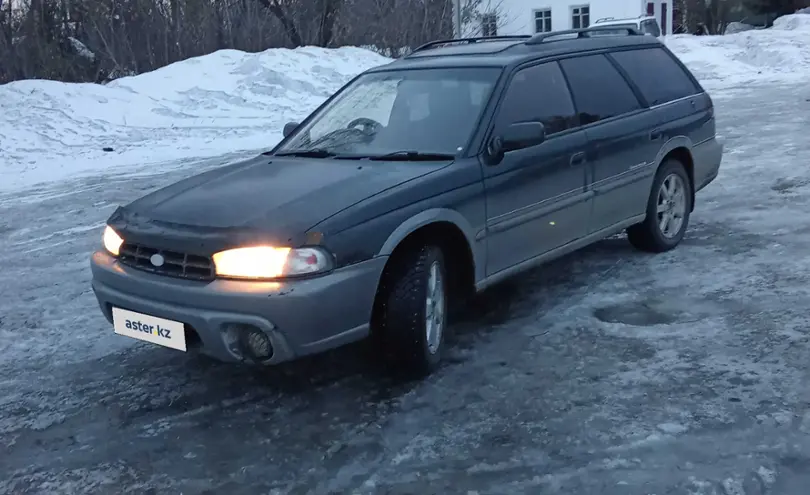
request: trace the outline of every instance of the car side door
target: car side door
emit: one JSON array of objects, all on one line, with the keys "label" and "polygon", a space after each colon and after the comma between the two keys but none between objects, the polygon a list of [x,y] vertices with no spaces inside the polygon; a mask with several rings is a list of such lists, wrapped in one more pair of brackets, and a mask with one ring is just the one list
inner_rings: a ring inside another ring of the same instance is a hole
[{"label": "car side door", "polygon": [[[586,175],[585,149],[587,142],[584,132],[576,128],[575,108],[559,65],[556,61],[521,67],[511,76],[497,110],[482,160],[487,212],[487,275],[493,275],[586,235],[589,207],[589,197],[585,189]],[[497,154],[492,154],[493,147],[514,125],[529,122],[541,122],[545,127],[545,138],[540,143]]]},{"label": "car side door", "polygon": [[644,106],[635,92],[612,62],[603,54],[573,57],[560,62],[569,83],[580,121],[588,139],[588,158],[591,169],[591,180],[587,188],[593,192],[592,211],[589,224],[589,234],[608,229],[643,213],[649,193],[649,178],[654,172],[653,166],[660,143],[660,137],[651,132],[656,126],[656,118]]}]

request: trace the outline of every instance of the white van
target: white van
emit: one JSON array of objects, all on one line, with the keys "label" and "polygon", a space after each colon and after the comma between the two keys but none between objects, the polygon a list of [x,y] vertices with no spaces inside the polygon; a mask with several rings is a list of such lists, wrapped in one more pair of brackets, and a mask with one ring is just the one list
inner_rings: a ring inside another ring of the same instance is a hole
[{"label": "white van", "polygon": [[593,26],[611,26],[615,25],[623,28],[632,27],[641,32],[652,36],[659,37],[661,36],[661,30],[658,22],[654,16],[641,16],[637,18],[632,18],[618,19],[610,17],[599,19],[594,22]]}]

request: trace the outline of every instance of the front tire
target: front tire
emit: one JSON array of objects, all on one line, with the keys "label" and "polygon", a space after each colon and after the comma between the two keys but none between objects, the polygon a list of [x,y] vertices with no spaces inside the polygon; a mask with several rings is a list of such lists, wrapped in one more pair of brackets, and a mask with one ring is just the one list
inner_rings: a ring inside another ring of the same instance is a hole
[{"label": "front tire", "polygon": [[380,290],[378,294],[379,303],[375,311],[374,331],[379,337],[378,343],[388,364],[395,364],[397,369],[421,376],[428,375],[439,367],[447,328],[448,280],[442,249],[434,245],[423,245],[394,258],[383,274]]},{"label": "front tire", "polygon": [[628,240],[636,248],[643,251],[655,253],[662,253],[675,248],[682,240],[687,229],[692,207],[691,182],[683,164],[676,160],[670,158],[659,169],[654,179],[647,206],[646,217],[644,221],[627,229]]}]

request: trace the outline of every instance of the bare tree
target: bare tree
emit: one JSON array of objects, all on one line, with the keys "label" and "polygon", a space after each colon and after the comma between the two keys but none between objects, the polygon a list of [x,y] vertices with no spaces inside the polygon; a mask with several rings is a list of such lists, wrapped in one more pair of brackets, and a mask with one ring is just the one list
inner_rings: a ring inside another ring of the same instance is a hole
[{"label": "bare tree", "polygon": [[709,34],[722,34],[728,25],[729,21],[729,15],[732,11],[732,7],[741,3],[739,0],[706,0],[705,22],[704,23],[708,30]]},{"label": "bare tree", "polygon": [[0,0],[0,82],[29,78],[101,82],[154,69],[187,58],[229,48],[255,52],[275,47],[360,45],[370,47],[393,56],[399,56],[415,46],[434,39],[452,37],[452,0]]},{"label": "bare tree", "polygon": [[681,21],[686,32],[696,33],[705,28],[707,34],[720,34],[724,32],[730,21],[733,14],[737,13],[744,8],[744,4],[743,0],[679,0],[679,7],[682,17]]},{"label": "bare tree", "polygon": [[515,16],[509,12],[503,0],[468,0],[462,4],[461,13],[462,24],[461,33],[461,37],[490,36],[502,34],[502,30],[509,25],[515,20]]}]

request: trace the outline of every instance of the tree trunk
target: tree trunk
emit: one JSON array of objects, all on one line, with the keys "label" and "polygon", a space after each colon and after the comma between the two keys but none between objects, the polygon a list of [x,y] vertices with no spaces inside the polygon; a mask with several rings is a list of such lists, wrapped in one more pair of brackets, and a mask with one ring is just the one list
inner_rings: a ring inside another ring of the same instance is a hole
[{"label": "tree trunk", "polygon": [[334,33],[334,27],[340,5],[340,0],[323,0],[323,7],[319,32],[318,41],[319,46],[326,47],[331,43]]},{"label": "tree trunk", "polygon": [[304,45],[303,40],[297,28],[292,20],[287,16],[282,7],[278,2],[278,0],[259,0],[260,3],[271,13],[277,18],[282,25],[291,43],[296,47],[302,46]]}]

